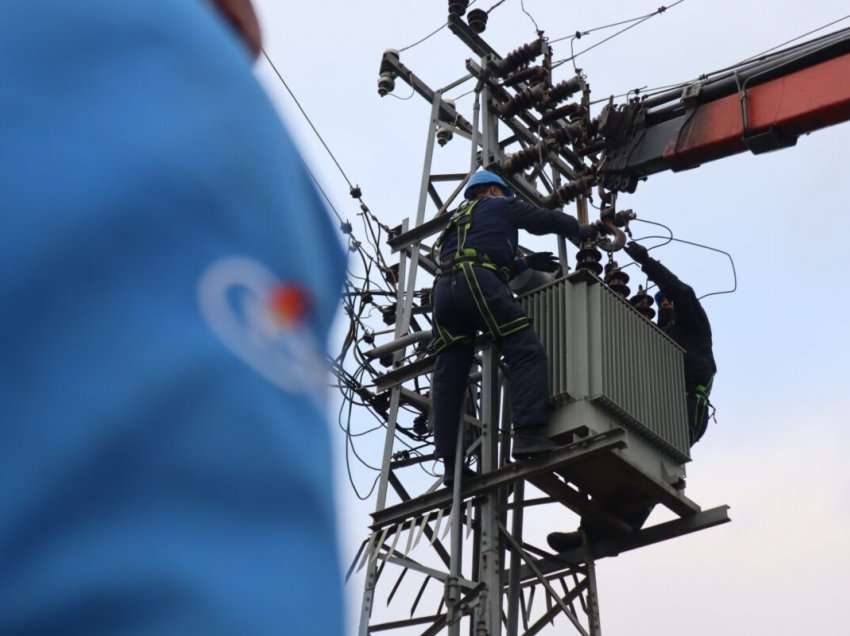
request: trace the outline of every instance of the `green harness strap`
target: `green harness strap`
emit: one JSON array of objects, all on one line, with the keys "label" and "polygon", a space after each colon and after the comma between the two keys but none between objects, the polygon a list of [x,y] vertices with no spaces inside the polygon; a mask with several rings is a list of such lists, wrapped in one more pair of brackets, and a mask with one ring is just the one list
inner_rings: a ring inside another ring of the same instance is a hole
[{"label": "green harness strap", "polygon": [[710,394],[713,386],[713,375],[706,385],[697,385],[694,390],[694,395],[696,399],[695,419],[698,423],[708,414],[709,410],[714,408],[709,399]]},{"label": "green harness strap", "polygon": [[452,264],[451,271],[461,271],[463,263],[471,263],[477,266],[489,269],[499,274],[507,281],[510,277],[510,269],[506,267],[500,267],[491,260],[488,255],[479,253],[475,248],[467,248],[465,244],[473,219],[473,213],[480,199],[468,201],[463,204],[454,212],[446,229],[434,245],[432,251],[438,251],[443,242],[445,235],[453,229],[457,231],[457,245]]},{"label": "green harness strap", "polygon": [[[488,304],[474,272],[473,266],[482,267],[496,272],[508,280],[510,269],[497,266],[486,254],[480,254],[475,248],[466,248],[465,243],[472,223],[474,210],[479,200],[464,203],[453,215],[445,231],[435,244],[433,249],[439,250],[445,235],[454,228],[457,233],[457,246],[450,271],[462,271],[479,313],[487,327],[488,334],[495,339],[516,333],[530,326],[532,321],[526,315],[503,324],[498,323]],[[446,329],[435,321],[434,325],[437,335],[433,344],[436,353],[454,343],[469,339],[468,336],[454,336]]]}]

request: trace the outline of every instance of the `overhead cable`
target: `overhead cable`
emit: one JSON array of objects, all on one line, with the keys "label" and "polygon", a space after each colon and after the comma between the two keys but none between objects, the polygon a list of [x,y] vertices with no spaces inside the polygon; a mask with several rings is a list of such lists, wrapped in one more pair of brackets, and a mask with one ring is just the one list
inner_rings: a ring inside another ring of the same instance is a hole
[{"label": "overhead cable", "polygon": [[767,54],[782,48],[803,38],[823,30],[841,22],[850,19],[850,14],[834,20],[817,28],[813,29],[784,42],[743,60],[738,64],[741,64],[755,60]]},{"label": "overhead cable", "polygon": [[577,31],[573,34],[563,36],[549,41],[550,45],[570,38],[580,39],[582,37],[598,31],[634,23],[639,23],[645,20],[665,12],[684,1],[685,0],[679,0],[668,6],[662,5],[652,12],[638,16],[603,25],[598,26],[582,31]]},{"label": "overhead cable", "polygon": [[[646,98],[665,92],[685,87],[697,81],[707,80],[719,74],[731,72],[743,65],[758,61],[772,53],[779,51],[788,45],[830,27],[850,19],[850,13],[806,32],[763,51],[745,58],[736,64],[730,65],[702,74],[696,79],[649,88],[643,87],[615,95],[615,98],[626,96],[632,93],[639,94]],[[595,100],[590,104],[596,104],[609,99],[607,98]],[[831,37],[834,33],[820,37],[824,38]]]},{"label": "overhead cable", "polygon": [[354,188],[354,184],[351,181],[334,154],[318,130],[283,76],[266,51],[262,48],[262,53],[267,61],[309,125],[335,164],[340,173],[348,184],[350,188]]},{"label": "overhead cable", "polygon": [[537,33],[540,34],[541,32],[540,28],[537,22],[532,14],[526,9],[525,5],[524,0],[521,0],[521,9],[526,16],[531,20]]},{"label": "overhead cable", "polygon": [[[678,0],[668,6],[663,5],[651,13],[634,18],[593,28],[586,31],[578,31],[574,34],[569,36],[565,36],[550,41],[550,44],[570,38],[571,52],[570,57],[564,58],[557,61],[552,65],[553,69],[569,61],[573,61],[580,56],[614,39],[624,33],[684,2],[686,0]],[[588,47],[577,52],[573,52],[573,44],[575,40],[597,31],[618,26],[623,24],[628,24],[624,28],[617,31],[610,36]]]},{"label": "overhead cable", "polygon": [[698,298],[698,301],[711,296],[729,294],[734,293],[737,289],[738,284],[736,266],[733,258],[730,253],[724,250],[696,242],[674,237],[671,229],[667,226],[661,223],[646,220],[638,218],[634,220],[662,227],[669,232],[669,236],[653,235],[645,236],[634,240],[636,242],[653,239],[663,239],[663,243],[647,248],[647,251],[663,246],[673,241],[722,254],[729,260],[733,277],[733,284],[731,289],[712,292],[703,295]]},{"label": "overhead cable", "polygon": [[[447,27],[449,23],[446,21],[435,29],[419,39],[408,45],[397,49],[398,53],[404,52],[418,46],[437,34]],[[489,14],[506,1],[507,0],[500,0],[494,4],[485,11]],[[472,0],[469,4],[469,6],[475,5],[478,0]]]}]

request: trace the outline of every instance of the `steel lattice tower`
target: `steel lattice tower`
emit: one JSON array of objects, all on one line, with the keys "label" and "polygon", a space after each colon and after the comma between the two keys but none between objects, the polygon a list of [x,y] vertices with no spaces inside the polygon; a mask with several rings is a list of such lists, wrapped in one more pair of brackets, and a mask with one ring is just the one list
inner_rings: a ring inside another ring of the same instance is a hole
[{"label": "steel lattice tower", "polygon": [[[460,431],[458,471],[452,491],[436,483],[424,493],[409,493],[400,476],[404,468],[423,460],[395,453],[394,441],[401,407],[409,404],[426,413],[431,409],[428,392],[409,382],[428,376],[434,359],[422,345],[431,333],[412,328],[412,316],[428,310],[428,297],[416,288],[440,271],[424,241],[442,230],[468,179],[480,166],[499,172],[522,198],[550,209],[575,202],[579,221],[588,222],[588,199],[595,186],[603,204],[601,215],[624,225],[630,214],[616,212],[616,191],[604,188],[604,118],[591,119],[588,86],[581,74],[559,83],[553,81],[552,49],[542,37],[502,57],[481,38],[472,11],[467,24],[459,15],[449,15],[449,27],[478,57],[466,62],[467,75],[435,91],[402,63],[397,52],[387,50],[381,62],[379,92],[386,95],[400,78],[430,103],[426,149],[415,219],[405,221],[388,240],[399,259],[392,339],[369,352],[371,358],[392,358],[392,368],[376,382],[377,390],[389,395],[381,474],[372,526],[348,573],[365,568],[366,577],[359,630],[360,635],[385,632],[459,635],[464,627],[473,636],[535,634],[560,615],[579,635],[601,635],[595,560],[727,522],[726,506],[704,510],[684,496],[683,465],[688,459],[688,445],[681,442],[683,395],[664,388],[681,369],[681,351],[665,341],[640,312],[647,308],[621,297],[630,293],[610,254],[623,245],[619,237],[599,245],[610,253],[604,281],[600,254],[595,245],[579,245],[574,273],[567,267],[568,245],[561,239],[558,248],[562,273],[522,298],[549,353],[558,413],[549,432],[564,445],[547,456],[527,462],[510,462],[510,408],[506,391],[507,379],[492,341],[479,340],[478,369],[470,378],[466,414]],[[610,538],[557,555],[528,543],[523,531],[527,510],[545,505],[596,520],[610,529]],[[635,532],[610,504],[622,491],[646,504],[663,504],[678,518]],[[433,173],[435,144],[455,135],[470,141],[470,164],[454,174]],[[372,616],[383,583],[389,587],[387,605],[417,575],[409,616],[377,623]],[[476,83],[472,120],[465,119],[443,95],[471,77]],[[625,361],[658,380],[636,385],[612,372]],[[416,614],[427,586],[444,590],[436,613]],[[476,464],[477,477],[460,480],[460,468],[465,461]],[[457,184],[443,201],[436,185]],[[526,498],[527,483],[543,493],[542,497]],[[429,199],[438,212],[426,220]],[[408,360],[408,348],[419,346],[414,361]],[[666,377],[659,369],[673,369]]]}]

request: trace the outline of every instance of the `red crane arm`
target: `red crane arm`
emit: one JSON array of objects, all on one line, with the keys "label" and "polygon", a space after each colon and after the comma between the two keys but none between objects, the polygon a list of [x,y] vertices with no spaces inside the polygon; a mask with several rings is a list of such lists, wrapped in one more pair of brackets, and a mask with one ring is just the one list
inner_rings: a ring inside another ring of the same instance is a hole
[{"label": "red crane arm", "polygon": [[[705,162],[739,153],[748,149],[747,140],[772,132],[777,138],[792,141],[798,136],[835,124],[850,120],[850,53],[839,57],[741,91],[699,106],[682,129],[668,139],[664,146],[663,157],[674,171],[689,168]],[[743,107],[747,110],[748,126],[746,130]]]},{"label": "red crane arm", "polygon": [[755,60],[726,71],[715,79],[694,82],[681,89],[623,105],[608,105],[597,121],[600,135],[605,141],[604,156],[600,171],[603,184],[610,189],[632,192],[642,177],[666,170],[678,171],[696,167],[704,163],[749,150],[756,154],[794,145],[799,135],[850,120],[850,29],[781,52],[778,56]]}]

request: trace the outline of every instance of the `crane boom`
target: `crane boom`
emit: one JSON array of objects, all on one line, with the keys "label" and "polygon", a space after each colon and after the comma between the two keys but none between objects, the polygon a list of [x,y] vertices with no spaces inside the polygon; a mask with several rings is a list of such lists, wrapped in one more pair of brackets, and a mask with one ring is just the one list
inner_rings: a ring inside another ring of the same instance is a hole
[{"label": "crane boom", "polygon": [[788,50],[781,55],[733,69],[720,78],[686,85],[670,104],[659,103],[669,95],[616,107],[611,103],[599,117],[599,129],[607,144],[600,172],[606,187],[632,193],[641,177],[667,170],[678,171],[696,167],[704,163],[750,150],[757,154],[795,145],[799,136],[850,119],[850,29]]}]

